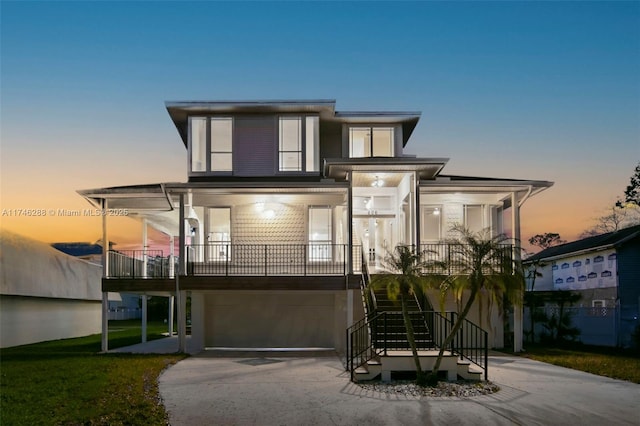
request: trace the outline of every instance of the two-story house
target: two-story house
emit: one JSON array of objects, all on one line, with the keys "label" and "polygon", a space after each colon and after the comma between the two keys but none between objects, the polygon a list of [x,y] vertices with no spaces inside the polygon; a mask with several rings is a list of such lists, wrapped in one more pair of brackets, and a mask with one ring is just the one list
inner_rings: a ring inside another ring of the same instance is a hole
[{"label": "two-story house", "polygon": [[[182,183],[159,183],[78,191],[98,208],[108,209],[103,218],[103,241],[109,241],[109,218],[120,213],[143,221],[142,251],[105,254],[104,292],[132,292],[177,297],[180,347],[185,349],[186,297],[190,296],[192,344],[199,348],[314,347],[344,349],[345,329],[364,315],[360,286],[363,261],[374,274],[384,256],[398,244],[434,247],[451,235],[451,226],[460,223],[474,231],[489,227],[494,234],[505,233],[516,243],[519,239],[520,208],[528,198],[551,186],[551,182],[443,175],[447,158],[417,158],[403,153],[421,114],[416,112],[336,112],[334,100],[303,101],[199,102],[166,102],[166,108],[187,151],[188,182]],[[167,235],[169,249],[147,247],[146,230],[149,225]],[[496,325],[491,338],[492,346],[502,346],[502,325]],[[107,346],[105,325],[103,329],[103,349]]]},{"label": "two-story house", "polygon": [[[631,335],[640,323],[640,224],[616,231],[586,238],[548,248],[528,258],[523,262],[525,267],[531,271],[537,271],[538,275],[533,283],[530,278],[527,289],[535,291],[544,302],[545,308],[551,315],[554,311],[557,304],[553,297],[555,291],[564,290],[580,295],[580,300],[570,309],[572,324],[581,330],[579,338],[583,343],[611,346],[631,346]],[[544,331],[538,324],[538,332]]]}]

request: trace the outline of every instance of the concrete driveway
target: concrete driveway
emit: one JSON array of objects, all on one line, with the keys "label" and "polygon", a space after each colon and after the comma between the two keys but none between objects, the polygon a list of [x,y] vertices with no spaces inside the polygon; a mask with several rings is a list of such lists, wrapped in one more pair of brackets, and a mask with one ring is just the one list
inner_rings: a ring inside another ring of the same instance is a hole
[{"label": "concrete driveway", "polygon": [[506,356],[490,356],[490,380],[500,385],[501,391],[491,395],[468,398],[447,397],[433,398],[383,394],[364,390],[350,381],[339,359],[334,356],[282,357],[277,354],[243,354],[236,358],[211,357],[204,354],[185,359],[167,370],[160,378],[160,391],[173,426],[188,425],[571,425],[640,425],[640,385],[606,378],[522,358]]}]

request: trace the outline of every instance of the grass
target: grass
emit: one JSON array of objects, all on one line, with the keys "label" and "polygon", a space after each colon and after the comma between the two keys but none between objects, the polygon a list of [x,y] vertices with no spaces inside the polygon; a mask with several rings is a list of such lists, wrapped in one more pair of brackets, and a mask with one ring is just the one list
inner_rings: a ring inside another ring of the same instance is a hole
[{"label": "grass", "polygon": [[581,345],[562,347],[555,347],[527,344],[526,352],[521,355],[535,360],[611,378],[629,381],[640,384],[640,356],[636,353],[615,348]]},{"label": "grass", "polygon": [[[164,368],[185,357],[179,354],[163,355],[99,354],[101,335],[93,335],[86,337],[53,341],[2,349],[0,351],[0,424],[17,425],[51,424],[74,425],[167,425],[167,416],[159,396],[157,378]],[[111,321],[110,326],[110,349],[141,342],[139,321]],[[150,323],[148,330],[148,339],[160,338],[167,325]]]}]

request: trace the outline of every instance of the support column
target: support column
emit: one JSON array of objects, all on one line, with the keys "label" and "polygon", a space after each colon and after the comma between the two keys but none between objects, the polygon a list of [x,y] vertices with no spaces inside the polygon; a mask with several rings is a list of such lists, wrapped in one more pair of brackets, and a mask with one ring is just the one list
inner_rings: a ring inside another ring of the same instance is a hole
[{"label": "support column", "polygon": [[[169,239],[169,248],[170,252],[169,257],[169,277],[176,277],[175,264],[175,238],[172,234]],[[168,326],[168,330],[169,336],[173,336],[174,328],[173,326],[174,322],[174,312],[175,296],[169,296]]]},{"label": "support column", "polygon": [[178,347],[179,352],[185,352],[186,346],[186,297],[180,289],[180,276],[185,274],[185,205],[184,194],[180,194],[179,199],[179,231],[178,272],[175,276],[176,284],[176,292],[175,294],[177,306]]},{"label": "support column", "polygon": [[141,339],[142,343],[143,343],[147,342],[147,324],[148,320],[147,317],[148,313],[147,304],[147,295],[142,293],[141,298],[142,319],[141,334],[142,338]]},{"label": "support column", "polygon": [[[109,245],[107,221],[107,214],[102,214],[102,250],[103,280],[109,276]],[[108,351],[108,292],[102,291],[102,324],[101,349],[104,353]],[[102,199],[102,205],[103,213],[105,213],[107,208],[108,203],[106,199]]]},{"label": "support column", "polygon": [[[148,278],[148,262],[147,219],[143,217],[142,222],[142,245],[143,249],[142,256],[142,278]],[[148,302],[146,294],[141,295],[142,300],[141,307],[142,311],[141,328],[141,339],[142,343],[147,342],[147,327],[148,317],[147,302]]]},{"label": "support column", "polygon": [[169,296],[169,302],[168,323],[168,330],[169,336],[172,336],[174,331],[174,326],[173,328],[174,320],[174,314],[175,296]]},{"label": "support column", "polygon": [[420,246],[421,242],[420,238],[421,230],[420,202],[420,194],[419,179],[416,172],[414,173],[415,187],[414,185],[415,196],[411,198],[415,199],[414,214],[415,215],[412,219],[410,223],[414,224],[415,228],[415,242],[417,251],[420,252]]},{"label": "support column", "polygon": [[347,248],[349,252],[347,257],[348,259],[348,273],[354,273],[353,266],[354,263],[353,258],[353,199],[352,201],[353,194],[352,185],[353,187],[352,173],[348,172],[348,177],[349,184],[347,198],[347,212],[348,216],[347,219],[348,235]]},{"label": "support column", "polygon": [[[513,254],[514,261],[520,261],[520,253],[517,249],[520,245],[520,220],[519,203],[518,205],[516,194],[512,192],[511,196],[512,212],[512,226],[514,251]],[[518,306],[514,306],[514,339],[513,343],[514,345],[513,350],[517,353],[522,351],[523,337],[523,299]]]},{"label": "support column", "polygon": [[346,312],[347,316],[346,321],[347,327],[349,327],[354,324],[353,317],[354,317],[353,308],[354,290],[347,290],[347,299],[346,304],[347,302]]}]

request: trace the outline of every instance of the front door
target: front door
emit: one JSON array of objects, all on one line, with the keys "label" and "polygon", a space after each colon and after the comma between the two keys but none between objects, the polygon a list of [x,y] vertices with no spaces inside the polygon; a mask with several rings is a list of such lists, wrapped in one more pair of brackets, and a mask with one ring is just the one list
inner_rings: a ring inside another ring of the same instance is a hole
[{"label": "front door", "polygon": [[396,219],[392,216],[370,216],[366,217],[358,217],[354,218],[354,224],[353,228],[357,239],[362,242],[363,251],[371,271],[378,271],[384,269],[384,260],[388,253],[392,251],[395,244],[395,235]]}]

